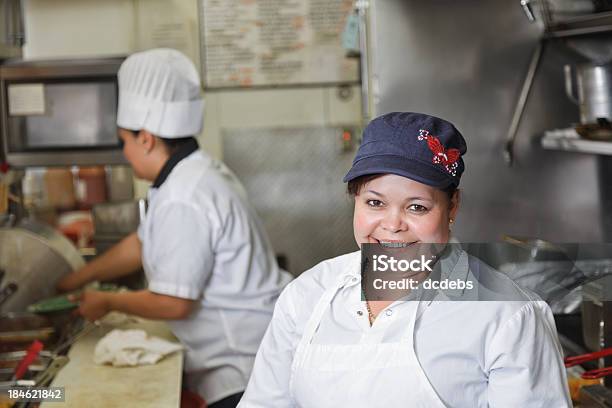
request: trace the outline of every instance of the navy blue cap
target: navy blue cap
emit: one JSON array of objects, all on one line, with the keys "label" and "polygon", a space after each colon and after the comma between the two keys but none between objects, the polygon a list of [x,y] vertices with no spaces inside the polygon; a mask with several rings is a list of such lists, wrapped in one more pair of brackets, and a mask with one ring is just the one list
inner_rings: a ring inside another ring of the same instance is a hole
[{"label": "navy blue cap", "polygon": [[353,161],[352,167],[342,181],[347,182],[364,175],[379,174],[396,174],[441,189],[458,186],[464,167],[462,157],[467,151],[466,143],[460,132],[449,122],[439,118],[421,113],[401,112],[393,112],[381,116],[372,120],[364,130],[361,144]]}]

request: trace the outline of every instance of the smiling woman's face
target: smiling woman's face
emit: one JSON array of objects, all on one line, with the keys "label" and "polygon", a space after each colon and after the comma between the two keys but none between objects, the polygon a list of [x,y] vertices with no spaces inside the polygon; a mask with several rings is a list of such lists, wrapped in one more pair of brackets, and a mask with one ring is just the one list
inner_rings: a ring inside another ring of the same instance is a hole
[{"label": "smiling woman's face", "polygon": [[438,189],[401,176],[390,174],[385,174],[366,183],[355,196],[355,205],[353,225],[356,242],[360,245],[364,243],[396,242],[409,243],[446,243],[449,239],[449,220],[454,219],[458,208],[459,196],[457,191],[450,201],[447,193]]}]

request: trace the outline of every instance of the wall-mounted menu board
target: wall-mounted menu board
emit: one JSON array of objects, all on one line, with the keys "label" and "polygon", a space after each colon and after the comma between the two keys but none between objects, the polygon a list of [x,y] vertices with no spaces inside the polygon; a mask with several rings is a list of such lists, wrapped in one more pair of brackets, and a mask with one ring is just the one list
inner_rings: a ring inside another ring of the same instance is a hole
[{"label": "wall-mounted menu board", "polygon": [[358,59],[346,57],[341,44],[341,37],[347,17],[352,12],[353,0],[199,0],[201,40],[201,53],[203,81],[206,88],[278,86],[357,82],[359,78]]}]

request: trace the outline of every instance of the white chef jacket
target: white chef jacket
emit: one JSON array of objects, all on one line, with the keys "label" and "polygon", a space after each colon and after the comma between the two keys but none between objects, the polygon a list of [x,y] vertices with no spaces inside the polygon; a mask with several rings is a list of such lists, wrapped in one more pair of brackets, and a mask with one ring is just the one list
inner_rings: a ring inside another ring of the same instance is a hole
[{"label": "white chef jacket", "polygon": [[[572,407],[554,321],[548,305],[517,286],[509,279],[463,251],[457,247],[440,261],[442,278],[478,281],[483,286],[476,291],[478,300],[447,300],[467,293],[459,290],[441,291],[433,301],[420,301],[414,333],[415,352],[421,367],[442,402],[448,407]],[[379,314],[371,328],[368,321],[368,313],[361,298],[360,251],[325,261],[304,273],[286,287],[276,305],[273,318],[259,349],[251,379],[239,407],[307,407],[294,399],[289,387],[293,357],[307,321],[325,289],[336,283],[341,274],[347,283],[334,297],[312,341],[318,344],[358,344],[396,342],[409,323],[411,302],[397,300]],[[398,378],[397,387],[411,387]],[[502,297],[513,300],[481,301]],[[337,389],[340,395],[348,390]],[[328,384],[333,391],[335,384]]]},{"label": "white chef jacket", "polygon": [[185,378],[187,387],[198,393],[210,404],[245,389],[259,344],[272,315],[274,305],[282,289],[290,279],[290,275],[279,269],[263,226],[247,202],[243,187],[227,167],[197,149],[177,163],[160,186],[149,190],[149,208],[145,219],[139,228],[138,235],[142,245],[142,259],[149,290],[153,292],[197,301],[194,309],[187,319],[168,321],[174,333],[186,347]]}]

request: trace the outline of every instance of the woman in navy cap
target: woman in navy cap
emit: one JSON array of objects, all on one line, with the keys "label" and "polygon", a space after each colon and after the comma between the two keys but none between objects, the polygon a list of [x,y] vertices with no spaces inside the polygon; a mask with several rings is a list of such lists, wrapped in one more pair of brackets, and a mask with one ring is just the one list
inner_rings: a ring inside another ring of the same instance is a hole
[{"label": "woman in navy cap", "polygon": [[444,250],[437,259],[438,281],[470,282],[477,286],[475,291],[440,291],[429,303],[419,296],[416,301],[364,300],[360,251],[324,261],[301,275],[284,289],[276,306],[273,318],[258,352],[253,373],[239,407],[446,407],[571,407],[561,353],[551,312],[545,303],[465,252],[457,245],[447,245],[451,240],[450,233],[459,205],[459,182],[464,169],[465,139],[452,124],[439,118],[417,113],[391,113],[373,120],[364,131],[362,143],[345,180],[354,199],[354,236],[358,245],[415,247],[419,244],[443,244]]}]

